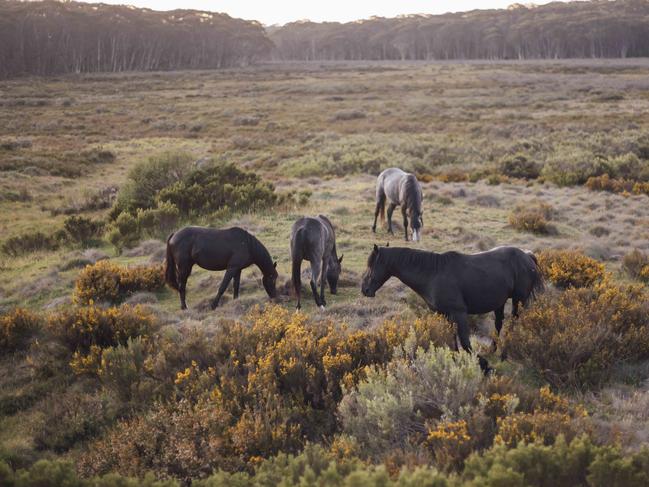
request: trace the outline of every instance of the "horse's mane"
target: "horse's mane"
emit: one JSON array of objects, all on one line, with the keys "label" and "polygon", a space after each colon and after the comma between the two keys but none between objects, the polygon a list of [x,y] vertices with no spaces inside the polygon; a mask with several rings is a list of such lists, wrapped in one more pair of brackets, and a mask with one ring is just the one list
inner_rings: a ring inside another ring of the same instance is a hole
[{"label": "horse's mane", "polygon": [[419,213],[421,213],[422,201],[422,196],[421,189],[417,180],[415,176],[409,173],[405,178],[404,187],[404,196],[403,196],[406,207]]},{"label": "horse's mane", "polygon": [[400,266],[398,267],[406,266],[414,268],[425,269],[429,271],[436,272],[445,266],[447,262],[458,254],[455,252],[446,252],[442,254],[415,249],[403,248],[383,248],[382,253],[390,264]]},{"label": "horse's mane", "polygon": [[252,234],[248,233],[249,237],[249,242],[251,254],[255,263],[257,264],[264,274],[270,273],[273,268],[273,263],[272,258],[266,247]]}]

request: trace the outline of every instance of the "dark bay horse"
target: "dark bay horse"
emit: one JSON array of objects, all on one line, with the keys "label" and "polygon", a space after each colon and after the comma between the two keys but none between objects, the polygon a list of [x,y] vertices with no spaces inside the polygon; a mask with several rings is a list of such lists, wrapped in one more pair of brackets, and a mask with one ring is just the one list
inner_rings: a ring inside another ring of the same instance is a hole
[{"label": "dark bay horse", "polygon": [[[337,291],[337,285],[341,269],[342,256],[338,258],[336,249],[335,232],[329,219],[325,216],[321,215],[314,218],[304,217],[299,219],[292,225],[290,246],[292,261],[292,282],[297,298],[297,309],[301,309],[301,264],[304,259],[311,263],[311,279],[310,284],[316,305],[322,308],[327,304],[324,297],[325,277],[328,282],[331,293],[335,295]],[[317,283],[320,283],[320,292],[317,291]]]},{"label": "dark bay horse", "polygon": [[504,317],[504,307],[508,299],[512,299],[512,313],[517,316],[519,303],[526,305],[531,298],[544,287],[542,274],[534,254],[515,247],[498,247],[491,250],[474,254],[464,254],[456,252],[435,253],[405,248],[380,248],[375,245],[368,259],[368,266],[362,281],[362,294],[373,298],[376,292],[390,277],[395,276],[424,299],[430,309],[444,315],[457,326],[457,335],[464,350],[471,351],[468,315],[495,312],[497,333],[501,330]]},{"label": "dark bay horse", "polygon": [[227,270],[216,295],[211,305],[212,309],[216,308],[230,281],[234,279],[234,299],[238,298],[241,270],[253,264],[257,265],[263,274],[262,283],[270,299],[277,297],[276,284],[277,276],[276,265],[265,246],[255,237],[243,229],[236,227],[221,230],[210,228],[189,226],[171,234],[167,240],[165,279],[169,286],[178,291],[180,295],[181,309],[187,309],[185,298],[187,280],[191,273],[194,263],[205,269],[214,271]]},{"label": "dark bay horse", "polygon": [[408,225],[409,221],[412,231],[412,239],[417,243],[420,239],[421,227],[423,226],[422,211],[422,192],[420,184],[414,175],[397,168],[389,168],[380,173],[377,179],[376,190],[376,205],[374,221],[372,228],[373,232],[376,232],[377,219],[380,213],[382,221],[384,217],[386,200],[390,203],[387,210],[388,232],[392,234],[392,215],[396,206],[400,206],[403,218],[405,240],[408,241]]}]

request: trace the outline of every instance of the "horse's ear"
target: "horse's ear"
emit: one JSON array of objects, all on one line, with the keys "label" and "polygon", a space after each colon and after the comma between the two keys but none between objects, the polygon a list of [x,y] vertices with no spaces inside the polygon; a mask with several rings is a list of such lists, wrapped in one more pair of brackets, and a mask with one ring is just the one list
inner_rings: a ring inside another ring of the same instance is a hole
[{"label": "horse's ear", "polygon": [[338,258],[338,263],[341,264],[343,260],[344,255],[343,253],[339,259]]},{"label": "horse's ear", "polygon": [[373,251],[376,253],[378,253],[379,250],[377,245],[375,243],[374,246]]},{"label": "horse's ear", "polygon": [[277,266],[277,261],[273,262],[273,267],[276,268]]},{"label": "horse's ear", "polygon": [[386,247],[389,247],[389,240],[386,244]]}]

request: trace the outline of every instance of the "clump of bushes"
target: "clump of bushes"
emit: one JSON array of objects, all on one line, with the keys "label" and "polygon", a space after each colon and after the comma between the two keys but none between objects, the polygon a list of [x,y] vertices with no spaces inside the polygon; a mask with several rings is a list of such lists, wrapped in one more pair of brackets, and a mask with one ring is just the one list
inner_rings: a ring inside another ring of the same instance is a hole
[{"label": "clump of bushes", "polygon": [[645,253],[637,249],[635,249],[623,257],[622,268],[631,278],[645,282],[649,282],[649,256]]},{"label": "clump of bushes", "polygon": [[16,308],[0,316],[0,351],[5,352],[11,352],[23,349],[28,345],[30,339],[36,331],[40,328],[42,321],[39,316],[23,308]]},{"label": "clump of bushes", "polygon": [[69,216],[64,222],[64,230],[71,242],[80,244],[82,246],[86,246],[92,243],[96,239],[100,237],[103,231],[104,223],[100,221],[96,221],[82,216]]},{"label": "clump of bushes", "polygon": [[66,308],[49,316],[47,323],[47,330],[56,341],[64,346],[72,356],[70,364],[74,372],[78,374],[87,373],[97,373],[101,364],[102,354],[105,349],[120,345],[127,346],[129,339],[140,337],[146,338],[153,332],[156,323],[154,317],[141,306],[132,307],[125,305],[119,307],[103,308],[91,304],[86,306]]},{"label": "clump of bushes", "polygon": [[170,203],[160,203],[156,208],[144,209],[138,209],[135,216],[128,213],[121,213],[111,225],[108,232],[107,237],[109,241],[116,249],[120,253],[125,248],[133,247],[142,237],[147,236],[154,238],[168,235],[175,228],[177,228],[180,217],[180,212],[176,206]]},{"label": "clump of bushes", "polygon": [[594,155],[589,151],[582,149],[571,149],[567,148],[559,154],[550,157],[546,162],[541,172],[542,176],[547,180],[555,183],[560,186],[566,186],[583,185],[592,177],[600,176],[611,171],[610,166],[605,157]]},{"label": "clump of bushes", "polygon": [[545,235],[557,234],[556,227],[549,222],[553,214],[553,210],[551,206],[542,202],[538,202],[516,207],[509,215],[509,222],[512,227],[519,231]]},{"label": "clump of bushes", "polygon": [[560,294],[546,293],[538,298],[533,305],[523,311],[515,326],[506,328],[503,344],[509,355],[537,371],[544,379],[556,386],[583,388],[604,383],[612,372],[613,365],[640,361],[649,359],[649,307],[643,286],[614,284],[606,280],[590,288],[570,288]]},{"label": "clump of bushes", "polygon": [[565,289],[571,287],[589,287],[602,280],[605,275],[605,269],[604,264],[577,251],[567,250],[548,249],[537,254],[537,258],[544,277],[557,287]]},{"label": "clump of bushes", "polygon": [[520,154],[518,154],[513,156],[505,158],[501,160],[499,169],[500,173],[508,177],[529,180],[538,178],[540,176],[541,170],[540,166],[535,162]]},{"label": "clump of bushes", "polygon": [[348,392],[338,407],[344,431],[357,439],[369,455],[376,455],[394,448],[404,448],[414,435],[421,436],[426,432],[426,422],[444,417],[451,420],[461,419],[467,414],[470,404],[477,392],[483,376],[476,358],[469,354],[458,354],[446,348],[412,349],[415,343],[412,335],[404,356],[398,356],[388,364],[384,370],[374,368],[366,371],[366,379],[360,382],[356,389]]},{"label": "clump of bushes", "polygon": [[[154,354],[143,360],[151,365],[150,372],[160,381],[173,384],[175,390],[168,395],[177,399],[155,407],[150,413],[119,424],[93,445],[80,463],[81,470],[88,475],[115,470],[134,476],[152,467],[163,475],[184,479],[205,475],[217,467],[236,471],[252,459],[284,451],[298,451],[309,441],[319,441],[337,431],[337,406],[343,396],[343,387],[350,388],[366,375],[366,366],[389,362],[395,348],[403,347],[407,334],[392,325],[372,331],[351,330],[333,322],[311,322],[306,315],[293,313],[279,306],[270,306],[263,310],[253,310],[243,323],[224,322],[208,341],[201,335],[192,336],[182,347],[177,342],[162,340],[146,353]],[[434,336],[438,332],[426,331],[427,326],[437,327],[443,320],[420,320],[417,325],[423,336]],[[179,444],[186,453],[178,458]]]},{"label": "clump of bushes", "polygon": [[64,237],[60,232],[54,235],[49,235],[39,231],[32,231],[5,240],[2,245],[2,252],[7,255],[14,257],[20,256],[29,253],[40,251],[50,251],[58,249],[61,244],[61,238]]},{"label": "clump of bushes", "polygon": [[127,297],[139,291],[157,291],[164,288],[164,274],[161,266],[122,267],[108,260],[101,260],[94,264],[86,266],[79,274],[75,284],[74,299],[78,304],[87,304],[93,301],[100,302],[118,303]]}]

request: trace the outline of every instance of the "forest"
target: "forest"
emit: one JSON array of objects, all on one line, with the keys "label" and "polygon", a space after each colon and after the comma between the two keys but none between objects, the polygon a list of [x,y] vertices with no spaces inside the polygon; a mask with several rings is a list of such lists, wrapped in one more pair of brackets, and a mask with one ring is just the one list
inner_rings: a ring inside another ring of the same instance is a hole
[{"label": "forest", "polygon": [[269,54],[271,45],[260,24],[231,18],[225,14],[187,10],[160,12],[132,7],[57,1],[21,2],[2,0],[0,4],[0,78],[26,74],[43,76],[62,73],[149,71],[184,69],[210,69],[246,65]]},{"label": "forest", "polygon": [[334,23],[294,22],[272,31],[270,36],[277,48],[275,52],[281,59],[302,60],[406,60],[489,59],[623,58],[649,55],[649,2],[642,0],[619,0],[621,1],[555,2],[540,6],[511,5],[508,9],[494,10],[478,10],[440,15],[411,15],[394,18],[378,18],[346,23]]},{"label": "forest", "polygon": [[23,2],[12,0],[0,0],[0,78],[24,75],[47,75],[67,73],[146,71],[225,68],[272,61],[421,60],[604,58],[644,57],[649,55],[649,3],[645,0],[630,0],[553,3],[541,6],[512,5],[508,9],[475,11],[440,15],[410,15],[393,18],[373,18],[348,23],[299,21],[280,26],[263,27],[259,22],[231,18],[226,14],[189,10],[161,12],[131,7],[52,1]]}]

